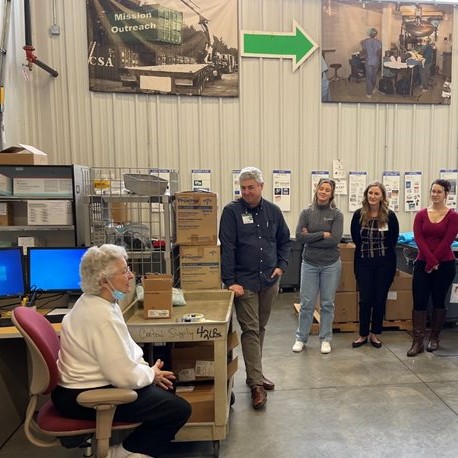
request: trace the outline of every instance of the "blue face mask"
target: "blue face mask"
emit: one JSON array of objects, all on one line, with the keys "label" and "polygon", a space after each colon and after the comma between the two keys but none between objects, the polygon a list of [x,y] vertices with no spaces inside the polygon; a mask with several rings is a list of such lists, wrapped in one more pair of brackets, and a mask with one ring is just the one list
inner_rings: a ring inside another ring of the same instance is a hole
[{"label": "blue face mask", "polygon": [[116,301],[118,302],[122,300],[127,295],[121,291],[115,289],[112,291],[112,295],[115,300]]},{"label": "blue face mask", "polygon": [[110,281],[108,280],[107,280],[112,289],[111,291],[113,298],[116,302],[123,300],[126,295],[125,293],[114,288]]}]

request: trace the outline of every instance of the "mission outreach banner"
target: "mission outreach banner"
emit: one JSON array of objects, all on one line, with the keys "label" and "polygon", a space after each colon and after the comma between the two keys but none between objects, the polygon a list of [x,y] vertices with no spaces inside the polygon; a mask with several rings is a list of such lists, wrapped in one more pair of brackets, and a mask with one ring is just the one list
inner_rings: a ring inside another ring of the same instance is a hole
[{"label": "mission outreach banner", "polygon": [[237,0],[165,0],[159,3],[151,0],[87,0],[88,59],[89,87],[91,91],[110,92],[175,94],[224,97],[237,97],[239,93],[237,7]]}]

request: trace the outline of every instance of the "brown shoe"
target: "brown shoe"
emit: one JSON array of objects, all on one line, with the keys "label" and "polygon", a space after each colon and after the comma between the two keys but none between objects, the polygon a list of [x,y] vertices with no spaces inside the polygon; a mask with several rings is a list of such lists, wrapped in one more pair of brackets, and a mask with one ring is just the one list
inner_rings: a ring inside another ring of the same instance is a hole
[{"label": "brown shoe", "polygon": [[265,377],[263,375],[263,382],[262,380],[263,386],[263,388],[268,391],[274,390],[275,388],[275,383],[269,380]]},{"label": "brown shoe", "polygon": [[251,391],[252,405],[254,409],[259,409],[263,407],[266,403],[267,401],[267,394],[264,388],[260,385],[257,385],[253,387],[252,386]]}]

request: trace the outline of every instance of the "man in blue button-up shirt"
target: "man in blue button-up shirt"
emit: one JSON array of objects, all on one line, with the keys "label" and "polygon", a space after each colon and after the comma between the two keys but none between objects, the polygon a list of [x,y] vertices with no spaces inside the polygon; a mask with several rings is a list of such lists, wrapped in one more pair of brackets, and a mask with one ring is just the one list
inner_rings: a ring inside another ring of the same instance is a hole
[{"label": "man in blue button-up shirt", "polygon": [[251,388],[253,408],[257,409],[265,405],[267,398],[265,390],[274,390],[274,384],[264,377],[262,369],[262,350],[265,331],[273,303],[279,291],[279,279],[286,269],[290,248],[290,231],[278,206],[262,198],[262,192],[264,183],[262,173],[258,168],[248,167],[241,171],[239,178],[241,197],[225,206],[221,217],[219,236],[222,254],[222,279],[228,289],[234,291],[236,315],[242,331],[241,341],[247,376],[246,381]]}]

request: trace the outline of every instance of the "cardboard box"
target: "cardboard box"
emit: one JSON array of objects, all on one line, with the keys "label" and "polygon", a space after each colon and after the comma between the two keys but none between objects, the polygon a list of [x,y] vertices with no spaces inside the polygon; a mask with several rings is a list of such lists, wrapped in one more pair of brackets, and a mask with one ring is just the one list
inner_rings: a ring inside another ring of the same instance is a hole
[{"label": "cardboard box", "polygon": [[73,221],[72,202],[69,200],[27,200],[27,225],[73,225]]},{"label": "cardboard box", "polygon": [[353,262],[347,261],[342,261],[342,269],[339,283],[336,291],[341,292],[352,291],[356,291],[356,279],[354,273],[354,266]]},{"label": "cardboard box", "polygon": [[0,202],[0,226],[12,226],[13,224],[13,208],[12,203],[8,202]]},{"label": "cardboard box", "polygon": [[0,174],[0,195],[7,196],[12,195],[13,190],[12,185],[12,178],[9,177],[2,174]]},{"label": "cardboard box", "polygon": [[[335,323],[357,322],[359,320],[358,313],[358,294],[355,290],[351,292],[337,292],[335,298],[334,324]],[[316,303],[315,308],[320,313],[320,299],[318,298]],[[300,311],[300,304],[299,309]]]},{"label": "cardboard box", "polygon": [[178,245],[217,245],[217,195],[209,192],[195,192],[194,191],[175,193],[176,241]]},{"label": "cardboard box", "polygon": [[187,400],[192,405],[192,413],[187,423],[213,422],[215,418],[214,409],[215,403],[214,384],[203,384],[201,385],[196,385],[192,391],[180,391],[180,387],[177,387],[177,395]]},{"label": "cardboard box", "polygon": [[411,290],[412,286],[412,275],[408,273],[398,270],[397,270],[392,284],[390,289],[393,290]]},{"label": "cardboard box", "polygon": [[337,246],[339,246],[340,252],[340,257],[343,262],[353,262],[354,260],[355,244],[353,243],[341,243]]},{"label": "cardboard box", "polygon": [[180,285],[182,289],[187,290],[212,289],[221,289],[221,271],[220,246],[180,246],[180,268],[179,272],[180,278]]},{"label": "cardboard box", "polygon": [[412,290],[394,290],[390,289],[386,305],[385,319],[390,321],[401,320],[411,320],[412,318],[413,301]]},{"label": "cardboard box", "polygon": [[32,196],[45,197],[66,197],[73,198],[72,179],[70,178],[13,178],[13,196],[23,196],[28,197]]},{"label": "cardboard box", "polygon": [[48,165],[48,159],[47,154],[32,146],[23,144],[19,144],[19,146],[13,146],[6,149],[0,151],[0,164],[5,165]]},{"label": "cardboard box", "polygon": [[142,279],[143,288],[145,292],[156,291],[165,291],[172,290],[172,275],[168,274],[163,274],[147,273]]},{"label": "cardboard box", "polygon": [[143,304],[144,310],[144,319],[155,318],[170,318],[172,313],[172,291],[152,291],[146,292],[145,290],[144,295],[144,300]]},{"label": "cardboard box", "polygon": [[177,343],[171,352],[171,361],[172,371],[176,374],[178,381],[183,382],[193,381],[197,379],[208,378],[214,378],[214,347],[213,342],[197,342],[191,346],[187,345],[181,346]]},{"label": "cardboard box", "polygon": [[335,303],[334,323],[356,322],[359,320],[358,313],[358,295],[356,291],[352,292],[336,292]]},{"label": "cardboard box", "polygon": [[172,313],[172,276],[167,274],[147,274],[142,280],[144,291],[144,302],[143,300],[144,316],[145,319],[154,318],[170,318]]}]

